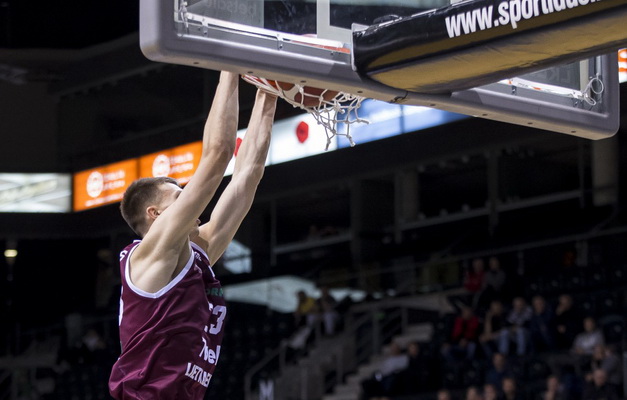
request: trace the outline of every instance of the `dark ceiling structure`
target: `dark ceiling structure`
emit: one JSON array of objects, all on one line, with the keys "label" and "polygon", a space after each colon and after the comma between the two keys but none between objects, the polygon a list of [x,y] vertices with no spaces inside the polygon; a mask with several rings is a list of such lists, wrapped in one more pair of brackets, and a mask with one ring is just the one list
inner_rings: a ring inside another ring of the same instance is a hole
[{"label": "dark ceiling structure", "polygon": [[130,2],[122,0],[112,0],[104,2],[84,1],[62,1],[58,0],[46,1],[37,0],[33,1],[9,0],[3,0],[0,5],[0,48],[15,49],[79,49],[113,40],[138,30],[139,12],[139,2]]}]

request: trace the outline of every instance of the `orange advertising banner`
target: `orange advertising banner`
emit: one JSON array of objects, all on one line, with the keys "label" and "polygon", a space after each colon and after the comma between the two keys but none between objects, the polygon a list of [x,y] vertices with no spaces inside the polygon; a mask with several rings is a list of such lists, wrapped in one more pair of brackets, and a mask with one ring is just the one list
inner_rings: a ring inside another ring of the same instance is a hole
[{"label": "orange advertising banner", "polygon": [[619,70],[619,79],[620,83],[627,82],[627,48],[624,48],[619,50],[618,56]]},{"label": "orange advertising banner", "polygon": [[182,185],[186,184],[189,181],[196,170],[202,153],[202,142],[199,141],[188,144],[175,147],[140,157],[139,162],[139,171],[140,177],[147,177],[168,176],[174,178]]},{"label": "orange advertising banner", "polygon": [[74,197],[73,206],[73,211],[79,211],[96,207],[120,201],[126,189],[132,182],[138,178],[138,165],[137,158],[123,161],[76,173],[73,178]]}]

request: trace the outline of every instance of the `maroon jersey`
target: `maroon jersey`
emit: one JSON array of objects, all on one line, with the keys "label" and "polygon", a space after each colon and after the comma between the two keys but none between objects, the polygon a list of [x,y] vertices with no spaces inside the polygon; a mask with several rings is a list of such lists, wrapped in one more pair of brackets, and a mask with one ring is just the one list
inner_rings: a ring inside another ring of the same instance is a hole
[{"label": "maroon jersey", "polygon": [[118,400],[141,399],[145,400],[158,399],[203,399],[220,354],[226,308],[222,289],[211,268],[206,253],[192,242],[192,254],[182,271],[166,286],[155,293],[148,293],[134,286],[131,281],[128,263],[131,253],[141,241],[135,241],[120,252],[120,262],[122,289],[120,301],[119,324],[121,347],[121,355],[112,368],[109,384],[111,395]]}]

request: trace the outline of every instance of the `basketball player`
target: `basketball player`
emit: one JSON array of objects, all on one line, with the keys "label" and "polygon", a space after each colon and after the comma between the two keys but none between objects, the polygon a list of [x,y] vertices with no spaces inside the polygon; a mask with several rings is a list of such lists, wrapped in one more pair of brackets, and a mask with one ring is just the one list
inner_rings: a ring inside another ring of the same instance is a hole
[{"label": "basketball player", "polygon": [[249,210],[264,169],[277,98],[259,90],[257,94],[247,133],[238,153],[232,178],[217,202],[208,222],[201,225],[198,218],[208,205],[223,178],[226,167],[233,155],[238,121],[238,95],[239,75],[223,71],[204,130],[202,156],[195,173],[183,190],[172,178],[143,178],[130,184],[120,205],[123,217],[141,239],[127,246],[120,254],[122,285],[119,321],[122,354],[113,366],[109,382],[110,393],[116,399],[188,399],[203,399],[220,354],[225,319],[227,311],[221,287],[210,266],[220,258]]}]

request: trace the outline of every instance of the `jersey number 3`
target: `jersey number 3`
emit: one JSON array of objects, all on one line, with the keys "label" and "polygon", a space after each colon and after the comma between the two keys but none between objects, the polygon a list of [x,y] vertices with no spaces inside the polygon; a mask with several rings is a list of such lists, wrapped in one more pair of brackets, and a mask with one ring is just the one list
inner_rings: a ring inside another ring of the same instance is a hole
[{"label": "jersey number 3", "polygon": [[218,317],[215,323],[210,325],[209,334],[217,334],[221,331],[225,317],[226,317],[226,307],[221,305],[218,305],[213,308],[212,315],[217,315]]}]

